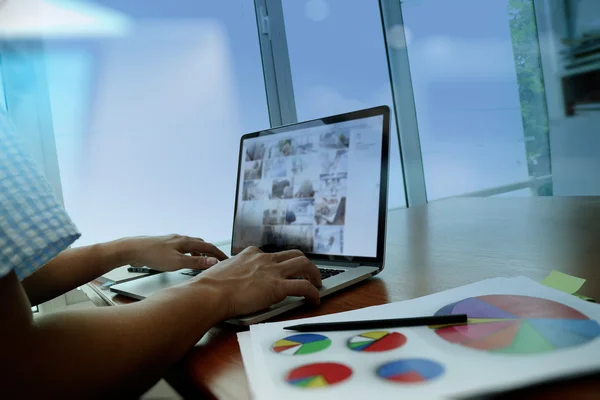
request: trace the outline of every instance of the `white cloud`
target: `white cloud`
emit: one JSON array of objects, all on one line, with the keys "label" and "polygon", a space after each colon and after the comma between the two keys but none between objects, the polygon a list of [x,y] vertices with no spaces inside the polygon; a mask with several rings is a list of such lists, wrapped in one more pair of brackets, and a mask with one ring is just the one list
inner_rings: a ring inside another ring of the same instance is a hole
[{"label": "white cloud", "polygon": [[303,110],[303,114],[308,115],[309,118],[315,118],[367,108],[370,107],[368,103],[342,95],[338,90],[332,87],[321,85],[315,85],[307,88],[302,97]]}]

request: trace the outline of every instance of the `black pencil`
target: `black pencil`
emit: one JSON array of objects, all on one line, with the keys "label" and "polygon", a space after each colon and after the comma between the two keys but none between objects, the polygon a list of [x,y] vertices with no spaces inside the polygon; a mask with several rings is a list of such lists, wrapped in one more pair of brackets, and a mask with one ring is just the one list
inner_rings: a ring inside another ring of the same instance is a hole
[{"label": "black pencil", "polygon": [[357,321],[335,322],[301,324],[283,328],[287,330],[292,330],[300,332],[323,331],[361,330],[388,328],[397,328],[421,326],[432,325],[454,325],[467,323],[467,314],[459,314],[455,315],[434,316],[392,319],[371,320]]}]

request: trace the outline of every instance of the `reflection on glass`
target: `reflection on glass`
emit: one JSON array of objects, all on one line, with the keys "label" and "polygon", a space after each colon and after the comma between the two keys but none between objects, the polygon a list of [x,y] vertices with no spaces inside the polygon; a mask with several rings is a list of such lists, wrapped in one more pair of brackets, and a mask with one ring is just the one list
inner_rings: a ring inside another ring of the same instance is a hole
[{"label": "reflection on glass", "polygon": [[[49,129],[55,133],[66,207],[84,235],[78,244],[82,245],[124,236],[178,233],[202,237],[211,241],[225,241],[231,237],[239,143],[241,134],[267,128],[269,124],[253,1],[217,2],[156,2],[97,0],[100,4],[125,15],[135,23],[135,29],[120,37],[111,39],[85,38],[68,41],[45,40],[41,64],[46,76],[48,91],[42,101],[49,100],[52,118]],[[249,177],[263,172],[264,165],[253,165]],[[32,107],[39,106],[34,97],[22,100]],[[20,118],[26,121],[33,111]]]},{"label": "reflection on glass", "polygon": [[[298,1],[294,0],[282,0],[297,112],[298,120],[307,120],[386,104],[393,109],[393,105],[381,19],[378,2],[373,1],[321,0]],[[390,153],[390,195],[388,203],[389,208],[406,207],[397,133],[394,126],[391,132]]]},{"label": "reflection on glass", "polygon": [[[532,0],[458,0],[450,2],[443,0],[403,1],[403,13],[407,37],[428,196],[429,201],[527,181],[531,178],[550,174],[547,114]],[[551,186],[543,186],[537,194],[552,194]]]}]

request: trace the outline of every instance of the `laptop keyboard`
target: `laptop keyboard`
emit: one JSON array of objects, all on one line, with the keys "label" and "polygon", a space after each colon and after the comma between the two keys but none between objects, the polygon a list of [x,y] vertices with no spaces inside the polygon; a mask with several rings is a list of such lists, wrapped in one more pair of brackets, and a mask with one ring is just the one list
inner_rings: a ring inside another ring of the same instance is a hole
[{"label": "laptop keyboard", "polygon": [[343,270],[341,270],[329,269],[319,268],[319,270],[321,277],[322,280],[335,276],[346,271]]},{"label": "laptop keyboard", "polygon": [[[327,269],[323,268],[319,268],[320,275],[322,280],[335,276],[346,271],[343,270],[329,269]],[[181,273],[181,274],[193,277],[196,276],[202,272],[202,270],[187,270],[182,272]]]}]

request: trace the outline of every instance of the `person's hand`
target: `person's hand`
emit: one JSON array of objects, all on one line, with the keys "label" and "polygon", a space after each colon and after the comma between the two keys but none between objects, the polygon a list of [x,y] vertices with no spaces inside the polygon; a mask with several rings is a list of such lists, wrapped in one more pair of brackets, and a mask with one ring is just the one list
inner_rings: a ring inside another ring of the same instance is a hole
[{"label": "person's hand", "polygon": [[206,269],[211,267],[221,261],[227,259],[227,256],[215,246],[198,238],[176,235],[167,235],[169,236],[151,237],[137,237],[122,239],[122,246],[125,248],[127,263],[137,267],[144,266],[161,271],[173,271],[185,268],[198,269]]},{"label": "person's hand", "polygon": [[227,318],[248,314],[265,309],[283,300],[288,296],[295,296],[304,297],[313,304],[319,304],[320,300],[318,289],[321,285],[321,280],[318,268],[305,257],[303,253],[297,250],[293,250],[276,253],[264,253],[256,247],[249,247],[238,255],[220,263],[199,275],[191,284],[198,282],[206,283],[215,288],[220,292],[226,304],[225,314]]}]

